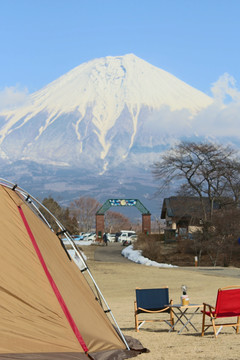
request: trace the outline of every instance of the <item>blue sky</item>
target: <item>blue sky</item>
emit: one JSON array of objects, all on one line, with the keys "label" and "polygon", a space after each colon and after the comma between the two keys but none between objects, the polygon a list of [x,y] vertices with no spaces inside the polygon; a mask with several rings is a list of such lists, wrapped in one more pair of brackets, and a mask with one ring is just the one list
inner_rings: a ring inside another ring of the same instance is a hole
[{"label": "blue sky", "polygon": [[237,87],[240,82],[239,66],[240,62],[240,47],[239,43],[240,31],[240,0],[234,0],[0,0],[0,93],[6,92],[8,88],[14,87],[31,93],[41,88],[73,68],[85,62],[98,57],[123,55],[133,53],[148,62],[171,73],[192,86],[206,93],[211,96],[211,86],[225,73],[230,74],[236,81]]}]

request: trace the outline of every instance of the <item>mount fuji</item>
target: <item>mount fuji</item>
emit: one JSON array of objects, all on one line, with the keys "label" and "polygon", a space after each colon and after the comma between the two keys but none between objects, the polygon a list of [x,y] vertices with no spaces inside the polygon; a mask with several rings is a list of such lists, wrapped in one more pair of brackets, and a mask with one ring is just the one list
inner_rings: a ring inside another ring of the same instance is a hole
[{"label": "mount fuji", "polygon": [[27,100],[22,106],[12,110],[5,110],[0,113],[0,169],[2,174],[26,187],[39,196],[49,194],[55,194],[70,199],[75,196],[86,195],[102,199],[109,197],[131,197],[149,198],[155,189],[149,168],[162,152],[181,138],[192,136],[195,132],[193,125],[195,117],[202,111],[212,105],[213,99],[167,72],[152,65],[132,54],[122,56],[106,57],[83,63],[38,91],[28,96]]}]

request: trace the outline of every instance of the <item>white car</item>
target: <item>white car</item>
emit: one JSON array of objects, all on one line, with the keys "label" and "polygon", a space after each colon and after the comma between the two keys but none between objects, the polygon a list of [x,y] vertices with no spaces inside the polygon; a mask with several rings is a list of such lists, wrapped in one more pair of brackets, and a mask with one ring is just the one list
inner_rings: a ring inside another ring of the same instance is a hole
[{"label": "white car", "polygon": [[86,237],[85,235],[84,240],[89,241],[95,241],[96,239],[96,233],[95,232],[91,232],[93,233],[89,233]]},{"label": "white car", "polygon": [[130,237],[131,242],[133,242],[137,241],[138,238],[136,234],[132,235]]},{"label": "white car", "polygon": [[107,233],[107,238],[109,242],[115,242],[116,234]]},{"label": "white car", "polygon": [[126,246],[130,245],[137,240],[137,235],[131,235],[131,236],[127,238],[128,239],[122,241],[122,245],[125,246]]},{"label": "white car", "polygon": [[131,230],[127,231],[128,230],[124,231],[126,230],[122,231],[121,232],[121,233],[119,237],[118,238],[118,242],[122,242],[128,240],[130,240],[130,237],[135,235],[136,237],[136,235],[135,231],[129,231]]}]

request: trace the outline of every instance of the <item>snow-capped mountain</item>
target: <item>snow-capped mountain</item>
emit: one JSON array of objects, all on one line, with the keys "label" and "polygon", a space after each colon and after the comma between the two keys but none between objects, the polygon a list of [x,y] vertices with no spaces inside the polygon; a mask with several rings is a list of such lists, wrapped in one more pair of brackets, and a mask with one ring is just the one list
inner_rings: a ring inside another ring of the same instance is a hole
[{"label": "snow-capped mountain", "polygon": [[20,160],[29,160],[44,164],[51,164],[65,166],[76,166],[80,168],[94,167],[98,172],[102,172],[124,161],[132,155],[132,161],[137,161],[136,154],[141,153],[141,163],[143,153],[155,152],[154,148],[167,144],[166,137],[167,133],[160,130],[166,128],[167,121],[171,130],[171,114],[178,112],[180,116],[179,122],[184,115],[183,125],[188,126],[191,116],[212,103],[212,99],[206,95],[183,82],[165,71],[155,67],[133,55],[129,54],[124,56],[100,58],[80,65],[40,90],[30,95],[27,104],[20,108],[0,114],[0,156],[10,161]]},{"label": "snow-capped mountain", "polygon": [[[212,98],[190,86],[169,73],[150,64],[132,54],[123,56],[99,58],[80,65],[38,91],[30,95],[23,106],[13,110],[0,113],[0,169],[3,174],[11,174],[13,181],[22,176],[27,187],[29,183],[38,183],[48,191],[65,191],[75,189],[90,191],[92,195],[99,193],[99,185],[102,192],[105,185],[108,195],[123,196],[132,193],[137,185],[144,197],[149,190],[143,187],[147,185],[153,188],[149,166],[161,152],[182,136],[187,136],[195,131],[192,127],[192,123],[197,114],[210,106],[213,102]],[[108,179],[107,183],[103,181],[103,173]],[[82,186],[76,184],[80,182]]]}]

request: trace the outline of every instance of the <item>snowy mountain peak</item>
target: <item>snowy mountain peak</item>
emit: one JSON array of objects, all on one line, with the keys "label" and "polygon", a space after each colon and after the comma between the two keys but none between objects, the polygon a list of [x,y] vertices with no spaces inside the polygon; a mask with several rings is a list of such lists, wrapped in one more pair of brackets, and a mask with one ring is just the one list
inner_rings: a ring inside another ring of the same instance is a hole
[{"label": "snowy mountain peak", "polygon": [[34,107],[46,108],[51,111],[71,111],[74,109],[81,109],[88,104],[93,104],[101,103],[102,108],[111,104],[111,110],[115,111],[117,116],[126,103],[135,106],[144,105],[155,108],[159,108],[162,106],[168,106],[173,110],[177,110],[186,108],[194,112],[210,104],[212,100],[206,95],[183,82],[167,72],[152,65],[132,54],[128,54],[124,56],[111,57],[110,56],[90,61],[79,66],[70,71],[31,96]]},{"label": "snowy mountain peak", "polygon": [[[18,109],[0,114],[0,157],[13,160],[30,160],[46,164],[57,164],[62,166],[95,167],[101,174],[112,166],[125,161],[131,155],[136,163],[135,153],[145,149],[149,150],[167,144],[163,132],[166,122],[171,122],[172,113],[182,111],[184,118],[184,124],[188,126],[188,121],[192,115],[209,106],[212,102],[211,98],[183,82],[167,72],[152,65],[132,54],[128,54],[124,56],[109,56],[83,63],[36,92],[30,95],[27,104]],[[162,113],[164,109],[168,111],[168,115]],[[140,161],[144,158],[140,154]]]}]

